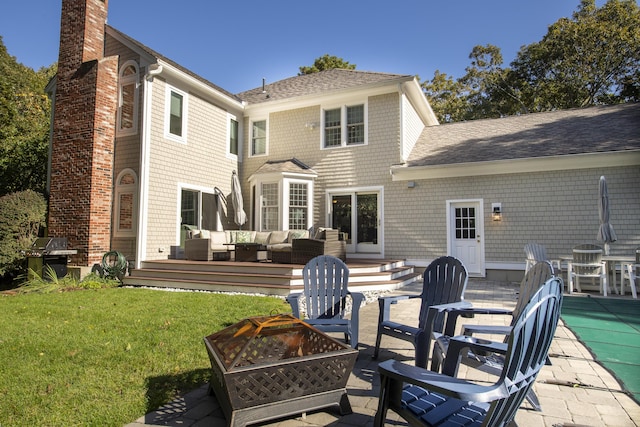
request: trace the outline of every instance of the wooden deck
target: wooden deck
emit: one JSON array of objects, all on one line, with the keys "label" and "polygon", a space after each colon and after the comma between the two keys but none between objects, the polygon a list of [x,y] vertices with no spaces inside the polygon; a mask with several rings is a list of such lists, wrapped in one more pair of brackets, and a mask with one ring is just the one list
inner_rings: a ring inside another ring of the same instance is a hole
[{"label": "wooden deck", "polygon": [[[169,260],[143,261],[140,269],[132,270],[130,275],[126,276],[123,281],[125,285],[134,286],[160,287],[211,291],[253,293],[283,296],[303,288],[302,275],[303,265],[293,264],[280,264],[269,262],[203,261],[177,260]],[[405,260],[396,260],[348,259],[346,263],[350,269],[349,288],[355,291],[377,291],[392,290],[421,279],[422,269],[416,272],[413,266],[405,264]]]}]

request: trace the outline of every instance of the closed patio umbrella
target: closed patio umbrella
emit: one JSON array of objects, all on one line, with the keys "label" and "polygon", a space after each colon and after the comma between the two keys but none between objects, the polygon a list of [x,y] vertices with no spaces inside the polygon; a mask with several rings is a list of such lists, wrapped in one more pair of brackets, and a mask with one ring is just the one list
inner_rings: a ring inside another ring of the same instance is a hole
[{"label": "closed patio umbrella", "polygon": [[243,208],[243,199],[240,182],[236,171],[233,171],[232,176],[232,201],[234,209],[234,221],[240,228],[246,222],[247,218],[246,214]]},{"label": "closed patio umbrella", "polygon": [[607,182],[604,176],[601,176],[599,182],[599,191],[598,206],[600,225],[597,236],[597,240],[604,243],[604,251],[607,256],[609,253],[609,244],[616,241],[617,237],[613,227],[610,223],[610,212],[608,192]]}]

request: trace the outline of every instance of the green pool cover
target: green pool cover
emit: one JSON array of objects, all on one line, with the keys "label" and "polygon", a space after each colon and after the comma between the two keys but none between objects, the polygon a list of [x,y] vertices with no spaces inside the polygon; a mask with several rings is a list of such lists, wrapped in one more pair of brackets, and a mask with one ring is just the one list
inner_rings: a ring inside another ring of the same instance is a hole
[{"label": "green pool cover", "polygon": [[606,298],[576,297],[564,296],[561,317],[568,328],[574,332],[581,342],[589,348],[596,360],[613,373],[635,400],[640,404],[640,301],[623,299]]}]

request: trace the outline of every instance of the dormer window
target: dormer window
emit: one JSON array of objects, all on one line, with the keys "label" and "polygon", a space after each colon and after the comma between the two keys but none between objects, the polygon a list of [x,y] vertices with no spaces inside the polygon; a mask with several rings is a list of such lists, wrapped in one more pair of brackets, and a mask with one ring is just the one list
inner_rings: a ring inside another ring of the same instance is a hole
[{"label": "dormer window", "polygon": [[120,68],[119,79],[119,93],[117,117],[117,130],[119,135],[135,134],[138,130],[138,101],[139,97],[138,68],[136,61],[128,61]]}]

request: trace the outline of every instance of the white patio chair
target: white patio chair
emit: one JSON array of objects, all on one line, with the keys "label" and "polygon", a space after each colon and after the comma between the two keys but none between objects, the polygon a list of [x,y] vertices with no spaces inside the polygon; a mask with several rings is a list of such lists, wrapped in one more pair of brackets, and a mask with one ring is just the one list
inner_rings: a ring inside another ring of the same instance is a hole
[{"label": "white patio chair", "polygon": [[640,278],[640,248],[636,248],[636,260],[635,264],[631,263],[625,264],[622,265],[621,276],[621,287],[620,292],[623,296],[625,292],[625,281],[628,281],[631,292],[634,299],[637,299],[637,289],[636,287]]},{"label": "white patio chair", "polygon": [[568,273],[569,291],[572,292],[574,283],[578,291],[583,292],[580,283],[580,279],[588,278],[592,280],[598,279],[600,283],[600,292],[606,297],[608,294],[608,289],[606,264],[602,259],[603,253],[603,249],[597,245],[589,244],[584,244],[574,247],[572,252],[573,256]]},{"label": "white patio chair", "polygon": [[552,266],[559,273],[561,270],[561,261],[558,259],[551,260],[547,254],[546,247],[537,243],[532,242],[525,244],[524,249],[526,256],[525,263],[526,261],[525,269],[525,273],[529,271],[530,268],[539,262],[548,261]]}]

